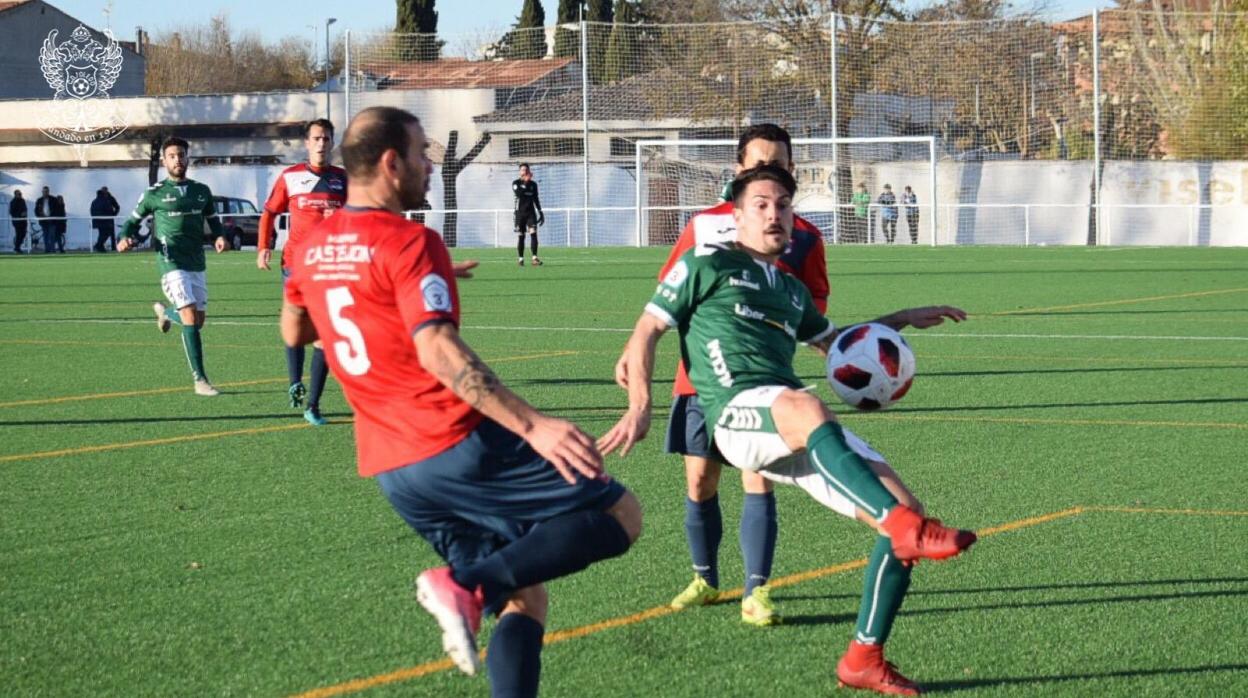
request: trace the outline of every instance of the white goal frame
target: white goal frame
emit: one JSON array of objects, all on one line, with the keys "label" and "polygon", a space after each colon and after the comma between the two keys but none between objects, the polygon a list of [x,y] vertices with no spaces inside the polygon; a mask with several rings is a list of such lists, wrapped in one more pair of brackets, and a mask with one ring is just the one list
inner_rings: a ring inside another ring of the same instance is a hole
[{"label": "white goal frame", "polygon": [[[929,170],[927,199],[929,203],[932,229],[932,247],[938,244],[940,219],[937,202],[937,169],[936,140],[935,136],[897,136],[893,137],[847,137],[797,138],[791,139],[794,146],[811,145],[897,144],[902,143],[925,143],[928,147]],[[635,235],[634,246],[643,247],[643,179],[641,175],[643,164],[643,149],[650,147],[712,146],[727,146],[736,147],[736,139],[643,139],[635,142]],[[839,176],[834,176],[832,194],[839,207]],[[833,148],[833,164],[834,172],[839,170],[837,159],[839,148]],[[839,231],[833,229],[833,243],[839,239]],[[840,215],[832,218],[839,223]],[[793,163],[800,167],[801,163]]]}]

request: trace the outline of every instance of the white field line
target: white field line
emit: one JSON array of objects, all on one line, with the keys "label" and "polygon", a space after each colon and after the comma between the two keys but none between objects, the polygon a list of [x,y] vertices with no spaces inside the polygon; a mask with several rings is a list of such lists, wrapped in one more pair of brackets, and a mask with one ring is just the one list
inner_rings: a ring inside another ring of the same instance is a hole
[{"label": "white field line", "polygon": [[[1248,337],[1238,336],[1197,336],[1054,334],[992,333],[938,333],[921,331],[912,333],[910,337],[927,338],[1023,339],[1127,340],[1146,341],[1224,341],[1241,342],[1248,341]],[[526,326],[466,325],[463,330],[566,332],[611,333],[631,333],[631,328]],[[22,322],[32,324],[152,324],[151,319],[35,319],[8,320],[13,323]],[[277,325],[276,319],[272,321],[241,321],[213,320],[208,321],[212,326],[237,326],[270,327]]]}]

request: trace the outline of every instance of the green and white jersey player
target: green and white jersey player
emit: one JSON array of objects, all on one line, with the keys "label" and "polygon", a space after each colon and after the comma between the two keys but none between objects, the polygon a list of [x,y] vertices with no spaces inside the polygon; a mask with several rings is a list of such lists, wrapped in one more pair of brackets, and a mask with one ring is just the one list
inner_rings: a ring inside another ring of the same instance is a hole
[{"label": "green and white jersey player", "polygon": [[211,230],[216,251],[220,253],[229,248],[223,229],[215,211],[212,192],[206,185],[187,178],[189,143],[174,136],[161,145],[162,160],[169,178],[145,191],[120,233],[117,249],[121,253],[133,248],[142,221],[151,217],[162,290],[170,304],[168,308],[158,302],[152,305],[160,332],[167,333],[173,323],[181,326],[183,345],[193,376],[195,393],[199,395],[214,396],[220,393],[208,380],[204,366],[201,332],[206,317],[207,293],[205,273],[206,265],[203,243],[205,223]]},{"label": "green and white jersey player", "polygon": [[[618,449],[625,455],[649,430],[651,403],[650,385],[657,341],[668,329],[677,329],[690,378],[706,410],[711,442],[729,464],[778,482],[796,485],[836,512],[864,521],[880,532],[869,562],[855,638],[837,668],[838,680],[852,686],[910,694],[918,688],[883,659],[883,647],[909,583],[913,560],[956,556],[976,541],[974,532],[949,528],[923,515],[923,507],[881,455],[840,425],[820,399],[804,389],[792,366],[798,340],[826,350],[836,333],[831,323],[818,314],[804,285],[774,266],[790,241],[793,223],[792,199],[797,186],[787,170],[768,164],[742,171],[732,184],[733,215],[738,232],[736,244],[690,249],[660,285],[638,320],[628,344],[622,383],[629,393],[629,410],[598,444],[604,455]],[[921,329],[966,318],[964,311],[948,305],[902,310],[874,321],[899,329],[910,326]]]}]

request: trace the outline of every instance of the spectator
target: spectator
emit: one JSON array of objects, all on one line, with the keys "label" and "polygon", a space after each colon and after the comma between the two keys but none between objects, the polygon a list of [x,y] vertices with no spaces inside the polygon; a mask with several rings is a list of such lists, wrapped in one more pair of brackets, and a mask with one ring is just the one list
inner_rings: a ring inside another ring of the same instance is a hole
[{"label": "spectator", "polygon": [[866,242],[869,224],[869,209],[871,200],[865,183],[859,183],[857,189],[852,196],[852,202],[854,206],[854,225],[852,229],[854,237],[853,242]]},{"label": "spectator", "polygon": [[22,254],[22,246],[27,235],[28,215],[27,203],[20,190],[15,190],[13,198],[10,202],[8,212],[15,232],[14,245],[14,251],[18,254]]},{"label": "spectator", "polygon": [[97,232],[97,240],[93,247],[95,252],[106,252],[105,243],[108,242],[108,250],[116,251],[115,228],[115,218],[120,212],[119,204],[105,186],[97,190],[97,196],[92,202],[90,208],[92,219],[92,226]]},{"label": "spectator", "polygon": [[65,240],[67,227],[66,206],[62,195],[57,195],[52,197],[50,223],[53,223],[55,234],[55,242],[60,254],[65,254]]},{"label": "spectator", "polygon": [[876,201],[881,207],[881,227],[887,243],[892,244],[895,238],[898,215],[897,198],[891,189],[891,185],[886,183],[883,187],[883,191]]},{"label": "spectator", "polygon": [[54,198],[50,193],[50,188],[45,185],[42,189],[42,196],[36,201],[35,214],[41,228],[44,248],[45,253],[51,253],[55,245],[55,223],[50,219],[53,215],[53,206]]},{"label": "spectator", "polygon": [[906,184],[901,198],[901,202],[905,207],[905,214],[912,244],[917,244],[919,220],[919,211],[917,197],[910,186]]}]

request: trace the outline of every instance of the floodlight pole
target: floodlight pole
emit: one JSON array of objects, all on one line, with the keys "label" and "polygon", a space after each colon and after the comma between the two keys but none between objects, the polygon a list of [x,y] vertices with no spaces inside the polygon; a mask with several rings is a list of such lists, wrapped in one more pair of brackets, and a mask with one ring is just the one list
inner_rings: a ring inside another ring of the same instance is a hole
[{"label": "floodlight pole", "polygon": [[589,247],[589,207],[590,203],[589,138],[589,122],[588,113],[590,92],[589,87],[587,25],[583,13],[580,24],[581,32],[581,43],[583,102],[582,106],[583,134],[583,210],[584,246]]},{"label": "floodlight pole", "polygon": [[337,19],[331,17],[326,19],[325,28],[325,88],[326,110],[326,119],[332,119],[331,110],[330,77],[330,66],[331,62],[330,45],[330,25],[336,23]]},{"label": "floodlight pole", "polygon": [[1094,117],[1094,164],[1093,187],[1093,213],[1096,224],[1096,233],[1095,244],[1102,244],[1108,241],[1103,234],[1101,223],[1101,186],[1102,152],[1100,99],[1101,95],[1100,78],[1099,10],[1093,8],[1092,17],[1093,87],[1094,95],[1093,103]]},{"label": "floodlight pole", "polygon": [[[830,95],[831,136],[835,140],[839,135],[838,110],[838,87],[837,80],[838,58],[837,44],[838,16],[834,11],[830,16]],[[839,147],[834,143],[832,147],[832,160],[833,230],[833,243],[839,241],[839,225],[841,212],[839,194]]]}]

